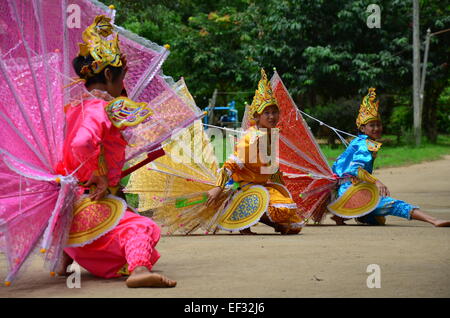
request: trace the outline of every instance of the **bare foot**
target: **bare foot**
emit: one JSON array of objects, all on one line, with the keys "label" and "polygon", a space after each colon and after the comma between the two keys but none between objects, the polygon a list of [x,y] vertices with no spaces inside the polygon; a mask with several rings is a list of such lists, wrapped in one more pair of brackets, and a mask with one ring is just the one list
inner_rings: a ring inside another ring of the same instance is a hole
[{"label": "bare foot", "polygon": [[296,228],[292,228],[287,225],[281,224],[276,224],[274,228],[276,233],[277,232],[278,232],[283,235],[291,235],[300,233],[302,229],[302,227]]},{"label": "bare foot", "polygon": [[126,282],[127,287],[131,288],[148,287],[163,287],[168,288],[176,286],[177,282],[166,277],[162,275],[150,272],[146,267],[144,271],[140,268],[136,268],[128,278]]},{"label": "bare foot", "polygon": [[281,234],[284,235],[294,235],[300,233],[302,229],[302,227],[298,227],[300,228],[287,228],[283,231],[281,231]]},{"label": "bare foot", "polygon": [[281,233],[282,234],[288,230],[288,227],[282,224],[277,223],[273,223],[273,227],[275,232],[277,233]]},{"label": "bare foot", "polygon": [[419,209],[413,209],[411,212],[411,218],[413,219],[422,221],[427,222],[435,226],[436,227],[450,227],[450,221],[437,219],[434,217],[424,212]]},{"label": "bare foot", "polygon": [[59,276],[68,276],[72,273],[68,272],[67,271],[67,267],[73,263],[73,260],[67,253],[63,252],[63,258],[60,265],[58,266],[56,270],[56,274]]},{"label": "bare foot", "polygon": [[437,227],[450,227],[450,221],[442,220],[436,220],[438,221],[434,222],[434,226]]},{"label": "bare foot", "polygon": [[344,222],[345,220],[345,219],[335,215],[334,214],[331,218],[334,222],[335,220],[336,225],[348,225]]},{"label": "bare foot", "polygon": [[240,230],[240,234],[245,235],[257,235],[257,233],[253,232],[252,232],[250,228],[245,228],[247,229]]}]

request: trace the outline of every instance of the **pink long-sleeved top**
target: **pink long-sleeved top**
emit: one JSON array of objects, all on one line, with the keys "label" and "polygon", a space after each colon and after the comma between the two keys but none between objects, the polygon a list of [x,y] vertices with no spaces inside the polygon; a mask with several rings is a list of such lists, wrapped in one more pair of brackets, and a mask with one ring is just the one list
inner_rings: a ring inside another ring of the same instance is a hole
[{"label": "pink long-sleeved top", "polygon": [[75,171],[75,175],[80,182],[86,182],[99,167],[99,158],[102,153],[108,170],[107,175],[110,187],[118,184],[120,180],[122,168],[125,162],[125,150],[127,143],[121,134],[120,129],[114,126],[111,122],[105,110],[108,101],[98,98],[83,99],[79,104],[66,107],[66,137],[63,152],[63,159],[60,163],[57,169],[59,173],[66,175]]}]

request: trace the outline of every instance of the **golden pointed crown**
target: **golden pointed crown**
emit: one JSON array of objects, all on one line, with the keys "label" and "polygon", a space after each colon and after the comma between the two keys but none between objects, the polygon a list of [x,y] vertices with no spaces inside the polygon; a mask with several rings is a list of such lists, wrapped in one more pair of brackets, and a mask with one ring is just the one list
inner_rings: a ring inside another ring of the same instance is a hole
[{"label": "golden pointed crown", "polygon": [[270,83],[267,78],[267,76],[264,70],[265,69],[261,69],[261,78],[258,84],[258,88],[255,93],[252,104],[249,107],[249,116],[252,120],[255,113],[261,114],[266,107],[274,105],[278,107],[277,102],[273,94],[272,89]]},{"label": "golden pointed crown", "polygon": [[379,101],[375,101],[376,95],[375,88],[369,88],[368,93],[363,99],[361,104],[358,116],[356,120],[356,124],[358,128],[362,125],[364,125],[371,121],[376,120],[381,120],[379,109]]},{"label": "golden pointed crown", "polygon": [[116,67],[122,66],[121,55],[119,44],[118,35],[116,34],[113,40],[106,40],[106,38],[113,33],[112,31],[113,27],[110,22],[112,19],[104,15],[100,15],[95,17],[94,21],[90,26],[86,28],[82,35],[83,43],[79,43],[79,56],[86,56],[91,55],[95,60],[89,65],[84,66],[81,71],[82,77],[86,78],[92,76],[101,72],[106,66],[110,65]]}]

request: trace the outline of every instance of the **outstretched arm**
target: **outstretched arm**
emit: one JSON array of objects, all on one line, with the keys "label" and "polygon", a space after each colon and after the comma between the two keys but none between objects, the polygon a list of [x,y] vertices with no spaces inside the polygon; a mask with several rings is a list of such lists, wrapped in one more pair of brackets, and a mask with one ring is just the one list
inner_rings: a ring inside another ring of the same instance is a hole
[{"label": "outstretched arm", "polygon": [[219,175],[214,188],[208,191],[208,199],[206,205],[209,207],[213,205],[217,200],[225,187],[231,176],[231,171],[224,167],[222,167],[219,172]]},{"label": "outstretched arm", "polygon": [[231,178],[233,172],[242,169],[246,160],[245,157],[248,152],[250,138],[247,133],[239,142],[236,146],[236,150],[234,152],[228,159],[224,164],[222,168],[219,170],[219,174],[214,188],[208,191],[208,195],[207,206],[212,206],[217,200],[228,182]]},{"label": "outstretched arm", "polygon": [[100,200],[102,198],[107,194],[109,184],[107,175],[108,171],[106,163],[104,158],[103,147],[101,147],[101,152],[98,159],[98,169],[93,172],[91,177],[85,185],[86,187],[95,186],[90,195],[89,198],[94,201]]}]

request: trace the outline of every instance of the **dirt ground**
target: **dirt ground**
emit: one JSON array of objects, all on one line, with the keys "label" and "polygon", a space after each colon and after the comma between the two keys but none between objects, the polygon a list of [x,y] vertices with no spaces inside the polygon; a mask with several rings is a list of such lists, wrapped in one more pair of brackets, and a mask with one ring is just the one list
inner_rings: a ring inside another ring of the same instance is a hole
[{"label": "dirt ground", "polygon": [[[385,227],[360,226],[351,220],[348,226],[333,226],[329,216],[323,225],[307,226],[299,236],[280,236],[264,225],[256,225],[252,230],[261,234],[256,236],[245,236],[220,232],[216,235],[163,236],[157,246],[162,256],[153,269],[178,281],[177,287],[170,289],[127,289],[123,278],[107,280],[97,278],[82,270],[81,288],[67,288],[65,277],[52,277],[44,270],[39,256],[35,256],[19,279],[10,287],[0,287],[0,297],[152,297],[176,298],[181,297],[220,297],[229,298],[288,297],[292,298],[311,297],[450,297],[450,228],[436,228],[421,222],[389,217]],[[388,186],[393,197],[415,204],[436,217],[450,219],[450,155],[444,159],[400,168],[381,169],[374,174]],[[369,274],[366,270],[370,264],[379,264],[381,288],[367,288]],[[6,272],[5,257],[0,254],[0,279],[4,279]]]}]

